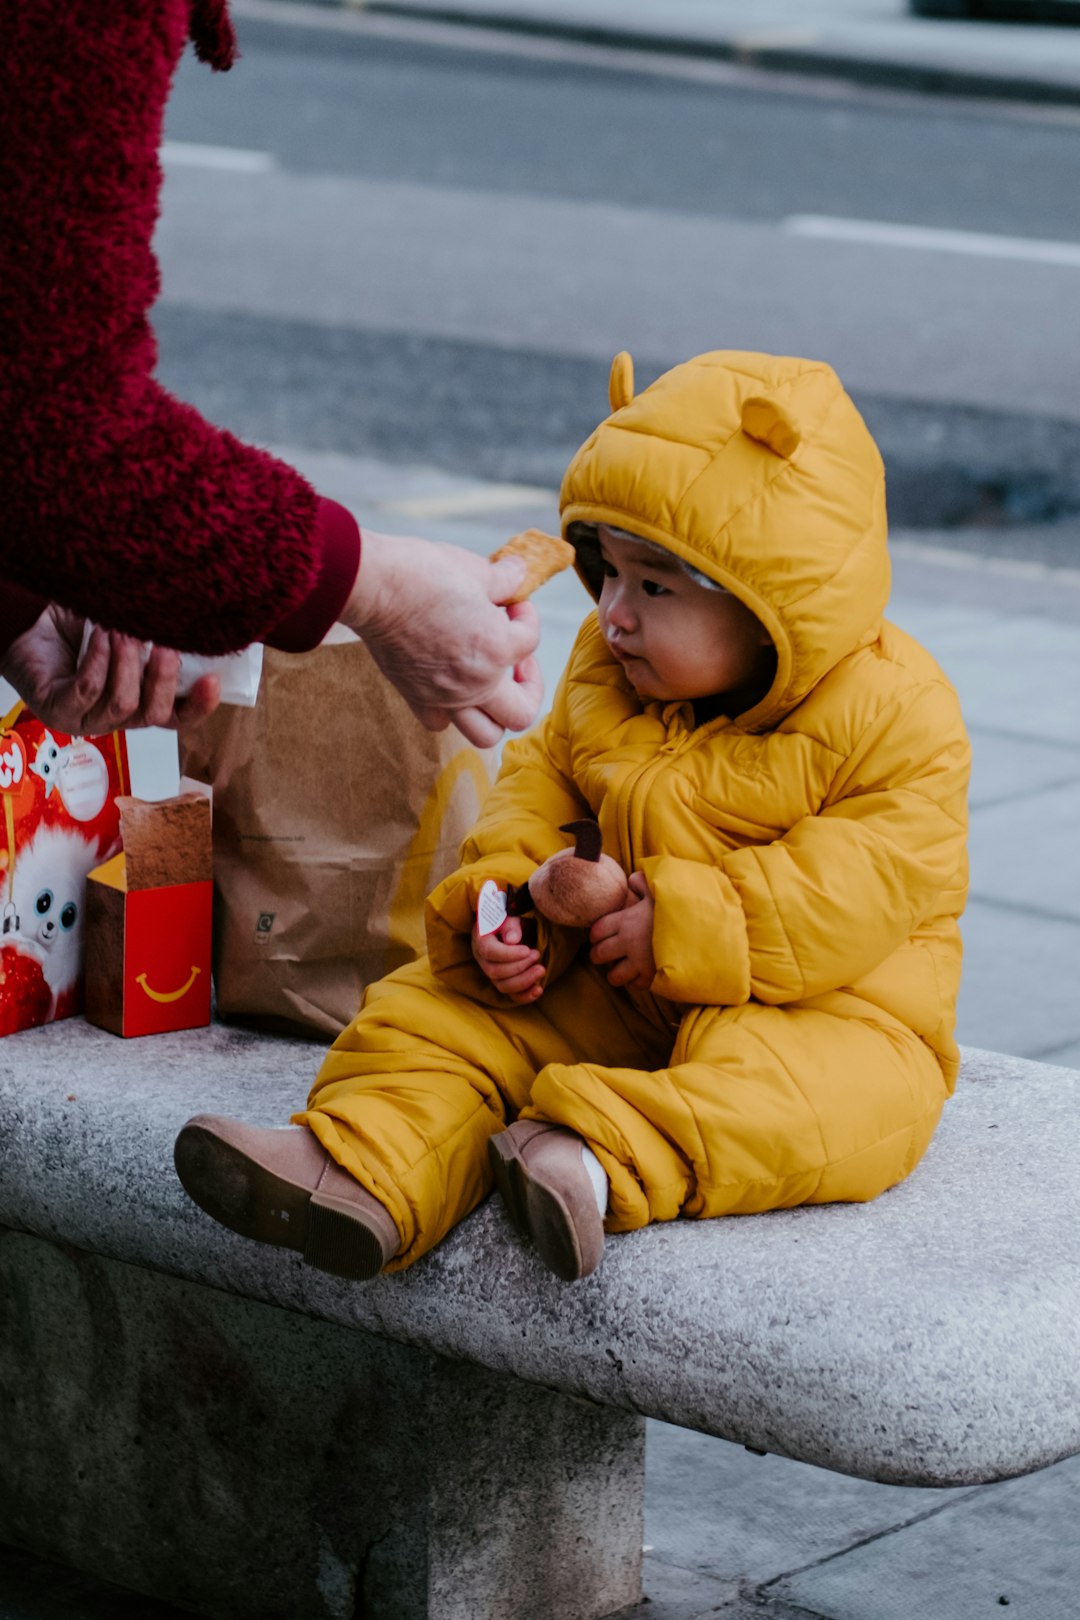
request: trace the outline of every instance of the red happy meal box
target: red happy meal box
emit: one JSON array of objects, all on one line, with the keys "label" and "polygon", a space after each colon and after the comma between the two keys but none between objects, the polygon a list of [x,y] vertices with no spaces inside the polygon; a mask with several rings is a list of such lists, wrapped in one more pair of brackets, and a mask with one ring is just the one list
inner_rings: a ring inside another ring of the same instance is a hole
[{"label": "red happy meal box", "polygon": [[83,980],[86,874],[116,847],[120,828],[116,797],[128,789],[126,749],[122,734],[77,738],[49,730],[19,703],[0,723],[0,1036],[71,1015],[80,1009]]},{"label": "red happy meal box", "polygon": [[192,793],[156,803],[123,796],[119,802],[123,851],[90,873],[87,886],[88,950],[85,1009],[87,1020],[121,1036],[136,1036],[201,1027],[210,1023],[212,860],[210,801],[201,794]]}]

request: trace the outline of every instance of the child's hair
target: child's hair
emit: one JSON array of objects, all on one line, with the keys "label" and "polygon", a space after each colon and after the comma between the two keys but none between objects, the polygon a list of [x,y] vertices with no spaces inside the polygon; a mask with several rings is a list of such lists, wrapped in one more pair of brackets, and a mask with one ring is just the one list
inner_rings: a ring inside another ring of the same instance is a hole
[{"label": "child's hair", "polygon": [[[574,522],[569,527],[567,537],[575,548],[579,565],[591,589],[598,597],[603,578],[598,526],[590,523]],[[670,559],[674,554],[658,543],[613,525],[605,524],[610,533],[618,537],[646,547]],[[723,591],[725,587],[682,558],[676,558],[681,568],[695,583],[709,590]]]}]

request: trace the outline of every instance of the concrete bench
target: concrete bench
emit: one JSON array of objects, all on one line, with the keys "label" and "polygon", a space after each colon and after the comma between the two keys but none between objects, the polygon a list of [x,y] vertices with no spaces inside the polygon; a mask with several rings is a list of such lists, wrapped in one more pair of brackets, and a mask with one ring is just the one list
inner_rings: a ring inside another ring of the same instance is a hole
[{"label": "concrete bench", "polygon": [[221,1620],[586,1620],[633,1604],[639,1596],[645,1415],[872,1480],[960,1486],[1034,1470],[1080,1450],[1080,1073],[971,1051],[935,1142],[913,1178],[875,1203],[661,1227],[610,1241],[599,1273],[570,1288],[547,1275],[491,1201],[411,1273],[355,1286],[220,1230],[189,1203],[171,1170],[172,1137],[186,1116],[202,1109],[280,1124],[304,1096],[322,1047],[222,1028],[125,1043],[75,1020],[0,1041],[0,1538]]}]

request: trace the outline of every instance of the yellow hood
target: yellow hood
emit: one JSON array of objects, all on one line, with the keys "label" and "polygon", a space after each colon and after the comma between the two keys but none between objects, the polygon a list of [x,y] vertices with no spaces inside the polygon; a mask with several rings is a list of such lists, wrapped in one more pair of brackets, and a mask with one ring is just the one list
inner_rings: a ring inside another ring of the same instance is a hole
[{"label": "yellow hood", "polygon": [[765,699],[739,719],[745,729],[759,731],[773,725],[794,708],[841,658],[876,637],[890,588],[883,464],[871,434],[831,368],[824,363],[734,351],[716,351],[675,367],[634,398],[632,361],[623,353],[613,362],[610,389],[612,412],[575,455],[562,484],[561,505],[564,534],[576,523],[608,523],[658,542],[728,588],[745,602],[767,628],[778,651],[777,675]]}]

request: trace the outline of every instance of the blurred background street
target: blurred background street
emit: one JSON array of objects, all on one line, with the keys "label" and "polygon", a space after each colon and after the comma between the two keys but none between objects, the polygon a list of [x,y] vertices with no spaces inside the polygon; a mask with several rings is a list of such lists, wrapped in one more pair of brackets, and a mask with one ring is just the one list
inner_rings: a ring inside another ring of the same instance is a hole
[{"label": "blurred background street", "polygon": [[[184,60],[167,117],[159,337],[164,381],[222,425],[287,456],[373,528],[443,537],[486,553],[520,527],[557,525],[557,489],[568,458],[605,412],[608,364],[619,348],[633,352],[640,387],[669,365],[708,348],[758,349],[828,359],[853,393],[886,454],[895,565],[894,618],[929,646],[959,686],[975,744],[971,896],[959,1036],[969,1044],[1080,1068],[1080,698],[1080,30],[917,22],[888,0],[811,4],[465,2],[447,10],[519,22],[514,33],[434,20],[409,1],[364,12],[263,0],[233,0],[244,57],[227,77]],[[655,1424],[650,1427],[648,1601],[633,1620],[815,1616],[831,1620],[959,1620],[1001,1612],[1044,1620],[1080,1616],[1080,1468],[1069,1462],[1024,1481],[957,1492],[910,1490],[849,1480]],[[166,1613],[13,1554],[0,1556],[0,1620]],[[539,596],[549,695],[588,600],[566,575]],[[652,37],[656,50],[624,48],[619,27]],[[933,70],[948,94],[919,88]]]}]

